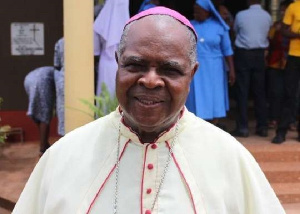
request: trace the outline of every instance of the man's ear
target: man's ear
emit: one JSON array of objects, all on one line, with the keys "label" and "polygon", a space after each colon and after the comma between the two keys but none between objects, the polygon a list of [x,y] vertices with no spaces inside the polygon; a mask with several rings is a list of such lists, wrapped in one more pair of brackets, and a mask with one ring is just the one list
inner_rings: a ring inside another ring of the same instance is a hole
[{"label": "man's ear", "polygon": [[119,60],[117,51],[116,53],[115,51],[115,59],[118,65]]},{"label": "man's ear", "polygon": [[199,62],[195,63],[195,64],[193,68],[192,67],[191,77],[193,78],[196,72],[197,71],[199,66]]}]

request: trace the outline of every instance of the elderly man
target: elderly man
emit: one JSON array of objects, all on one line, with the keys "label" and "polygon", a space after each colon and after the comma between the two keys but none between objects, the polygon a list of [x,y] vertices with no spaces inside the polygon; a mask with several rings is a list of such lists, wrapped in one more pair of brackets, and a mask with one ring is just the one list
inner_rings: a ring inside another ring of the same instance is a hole
[{"label": "elderly man", "polygon": [[280,214],[284,212],[270,185],[252,156],[231,136],[187,111],[184,106],[189,90],[189,85],[198,65],[196,61],[196,35],[189,21],[175,11],[162,7],[157,7],[145,11],[132,18],[125,27],[116,58],[118,63],[116,90],[120,105],[116,111],[68,134],[47,151],[36,166],[16,206],[14,213],[48,213],[63,214],[68,213],[139,214],[200,214],[204,213],[219,214],[231,213],[256,214]]}]

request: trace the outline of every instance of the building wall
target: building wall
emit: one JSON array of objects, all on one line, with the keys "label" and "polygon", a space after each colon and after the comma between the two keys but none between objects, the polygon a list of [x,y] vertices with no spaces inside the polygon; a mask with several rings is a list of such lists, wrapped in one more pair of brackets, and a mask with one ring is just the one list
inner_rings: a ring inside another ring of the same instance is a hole
[{"label": "building wall", "polygon": [[[26,110],[27,106],[27,97],[23,85],[24,78],[28,72],[38,67],[52,65],[53,63],[53,58],[54,44],[63,34],[63,0],[42,1],[38,0],[20,0],[18,1],[3,1],[0,8],[0,26],[1,30],[0,43],[0,61],[1,65],[0,88],[0,96],[4,98],[3,110]],[[11,56],[10,25],[13,22],[40,22],[44,23],[45,47],[45,55],[41,56]],[[194,0],[188,0],[184,1],[178,0],[161,0],[162,4],[174,8],[191,19],[193,18],[193,8]],[[225,2],[230,9],[234,12],[245,8],[246,0],[230,0]],[[131,15],[135,14],[142,0],[131,0],[130,5]]]},{"label": "building wall", "polygon": [[[63,0],[53,0],[49,1],[33,0],[20,0],[16,1],[2,1],[0,9],[0,27],[1,31],[0,40],[0,97],[4,97],[4,102],[0,113],[1,121],[1,125],[7,124],[13,127],[19,127],[23,128],[26,141],[31,140],[37,140],[39,137],[37,128],[33,121],[28,117],[26,115],[28,100],[23,84],[24,79],[27,73],[36,68],[42,66],[53,65],[53,60],[54,44],[63,34]],[[40,22],[44,24],[44,43],[45,51],[44,55],[38,56],[11,56],[11,31],[10,27],[12,22]],[[51,136],[57,136],[57,121],[55,117],[51,124]],[[8,140],[12,140],[16,136],[10,136]]]},{"label": "building wall", "polygon": [[[5,1],[1,2],[0,13],[0,27],[1,31],[0,42],[0,96],[4,98],[2,109],[11,111],[18,110],[27,110],[27,96],[24,89],[23,82],[27,73],[36,68],[42,66],[53,65],[53,60],[54,44],[63,34],[63,0],[57,0],[45,1],[37,0],[21,0],[17,1]],[[10,26],[12,22],[40,22],[44,23],[45,56],[11,56],[11,43]]]},{"label": "building wall", "polygon": [[[63,0],[42,1],[40,0],[20,0],[18,1],[3,1],[0,8],[0,25],[1,29],[0,44],[0,97],[4,97],[4,104],[0,116],[3,124],[9,124],[15,127],[20,127],[24,128],[25,134],[25,139],[36,139],[38,134],[33,122],[26,116],[26,112],[28,99],[24,89],[23,82],[26,75],[35,68],[43,66],[53,65],[53,59],[54,45],[57,40],[63,36]],[[42,56],[11,56],[11,42],[10,27],[12,22],[39,22],[44,23],[44,28],[45,54]],[[179,11],[190,19],[193,19],[193,8],[194,0],[161,0],[162,5],[167,6]],[[225,0],[225,4],[234,14],[238,11],[247,8],[246,0]],[[130,8],[131,16],[135,14],[143,0],[130,0]],[[52,135],[56,135],[57,120],[53,120],[51,125]]]}]

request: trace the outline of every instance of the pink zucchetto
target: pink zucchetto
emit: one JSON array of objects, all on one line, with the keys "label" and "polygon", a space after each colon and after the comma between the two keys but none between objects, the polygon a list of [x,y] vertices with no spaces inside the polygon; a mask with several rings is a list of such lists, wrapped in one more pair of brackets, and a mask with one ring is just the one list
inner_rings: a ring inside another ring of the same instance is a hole
[{"label": "pink zucchetto", "polygon": [[125,25],[124,29],[129,23],[138,20],[144,17],[152,15],[167,15],[172,17],[180,22],[184,25],[191,29],[195,36],[195,37],[197,41],[197,36],[196,32],[194,28],[188,19],[176,11],[165,7],[160,6],[158,7],[150,8],[150,9],[143,11],[130,18]]}]

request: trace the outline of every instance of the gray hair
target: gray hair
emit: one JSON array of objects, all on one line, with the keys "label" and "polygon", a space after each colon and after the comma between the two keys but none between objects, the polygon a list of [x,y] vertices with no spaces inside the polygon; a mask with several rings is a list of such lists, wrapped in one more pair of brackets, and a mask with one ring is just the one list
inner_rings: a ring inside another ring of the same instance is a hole
[{"label": "gray hair", "polygon": [[[193,31],[188,27],[185,25],[183,25],[187,28],[186,33],[189,38],[190,48],[188,55],[190,60],[190,63],[192,66],[196,64],[197,60],[197,54],[196,49],[197,43],[196,38]],[[119,57],[122,55],[125,49],[128,37],[128,33],[130,29],[130,28],[135,21],[138,21],[136,20],[126,25],[123,31],[123,33],[121,37],[120,43],[118,47],[117,53]],[[155,18],[159,19],[158,22],[161,18],[165,18],[167,17],[172,19],[175,20],[177,20],[172,17],[167,15],[154,15]]]}]

